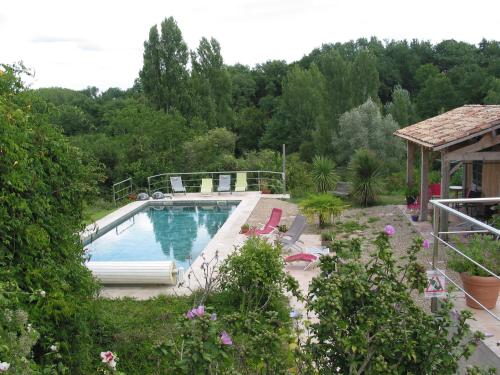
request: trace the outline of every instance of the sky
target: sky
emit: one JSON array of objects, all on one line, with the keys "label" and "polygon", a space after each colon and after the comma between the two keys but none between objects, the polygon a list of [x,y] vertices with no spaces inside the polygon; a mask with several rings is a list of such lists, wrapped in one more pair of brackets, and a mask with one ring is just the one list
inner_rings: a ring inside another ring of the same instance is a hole
[{"label": "sky", "polygon": [[203,36],[216,38],[221,46],[222,55],[226,64],[240,63],[251,66],[275,59],[293,62],[325,43],[344,42],[358,38],[375,36],[381,39],[422,39],[436,43],[450,38],[477,44],[482,38],[500,40],[499,24],[500,0],[488,0],[465,1],[459,0],[420,0],[416,1],[394,0],[352,0],[348,1],[326,0],[146,0],[139,1],[116,0],[20,0],[10,1],[2,0],[0,7],[0,63],[22,62],[36,73],[28,82],[33,87],[64,87],[78,90],[94,85],[102,91],[110,87],[130,88],[142,66],[143,44],[152,26],[171,16],[175,18],[189,49],[195,49]]}]

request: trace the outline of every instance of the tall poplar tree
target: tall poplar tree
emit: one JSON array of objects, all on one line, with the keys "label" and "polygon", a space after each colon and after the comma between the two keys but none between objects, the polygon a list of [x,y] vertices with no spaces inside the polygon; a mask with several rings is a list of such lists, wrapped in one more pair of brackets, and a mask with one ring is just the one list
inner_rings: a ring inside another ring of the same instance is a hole
[{"label": "tall poplar tree", "polygon": [[183,39],[182,34],[172,16],[164,20],[161,24],[161,33],[159,34],[156,25],[150,29],[149,38],[144,44],[143,67],[139,75],[145,94],[152,103],[155,108],[164,110],[168,112],[176,109],[185,114],[189,107],[187,89],[187,84],[188,74],[187,69],[188,57],[188,49]]},{"label": "tall poplar tree", "polygon": [[357,106],[365,102],[371,98],[374,102],[379,102],[378,91],[380,86],[379,73],[377,69],[376,58],[372,53],[365,49],[358,53],[354,61],[351,71],[351,78],[353,94],[353,106]]}]

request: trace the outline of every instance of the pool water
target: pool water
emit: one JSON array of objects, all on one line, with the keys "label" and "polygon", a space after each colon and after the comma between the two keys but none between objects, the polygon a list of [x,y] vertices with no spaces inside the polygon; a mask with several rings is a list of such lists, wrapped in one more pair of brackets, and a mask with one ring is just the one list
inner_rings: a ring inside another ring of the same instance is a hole
[{"label": "pool water", "polygon": [[222,205],[200,205],[150,206],[132,216],[87,245],[86,247],[90,255],[90,261],[159,261],[172,260],[176,261],[177,267],[187,268],[201,252],[235,209],[238,202],[233,202]]}]

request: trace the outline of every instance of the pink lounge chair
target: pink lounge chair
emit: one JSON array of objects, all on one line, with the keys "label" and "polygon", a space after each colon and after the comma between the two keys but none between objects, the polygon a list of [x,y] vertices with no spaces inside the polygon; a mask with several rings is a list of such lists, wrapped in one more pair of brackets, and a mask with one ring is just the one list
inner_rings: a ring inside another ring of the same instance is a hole
[{"label": "pink lounge chair", "polygon": [[321,255],[329,254],[329,248],[309,248],[305,250],[308,252],[302,252],[285,257],[284,260],[285,263],[290,263],[299,261],[307,263],[303,270],[308,270],[312,266],[319,264],[319,259]]},{"label": "pink lounge chair", "polygon": [[282,210],[278,208],[273,208],[270,217],[268,221],[262,229],[256,229],[252,230],[247,233],[249,235],[263,235],[272,233],[277,227],[279,224],[282,214]]}]

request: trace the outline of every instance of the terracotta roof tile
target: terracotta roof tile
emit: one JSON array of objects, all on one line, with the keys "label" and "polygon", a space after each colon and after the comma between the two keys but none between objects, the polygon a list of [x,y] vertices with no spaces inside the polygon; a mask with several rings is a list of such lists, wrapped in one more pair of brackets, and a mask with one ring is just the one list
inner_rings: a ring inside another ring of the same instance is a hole
[{"label": "terracotta roof tile", "polygon": [[395,135],[430,148],[435,148],[470,137],[477,133],[483,133],[489,129],[500,126],[500,105],[465,105],[463,106],[396,131]]}]

